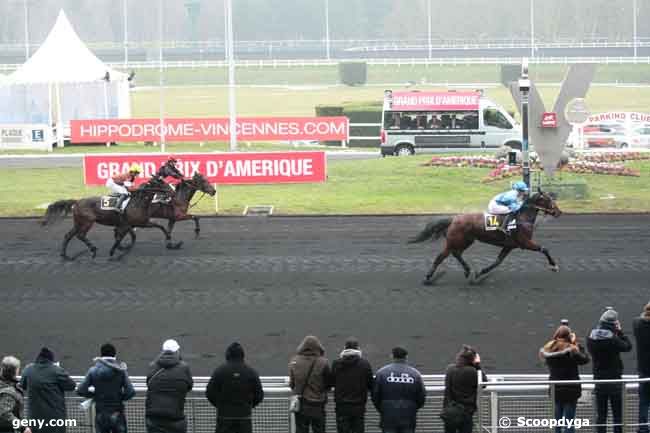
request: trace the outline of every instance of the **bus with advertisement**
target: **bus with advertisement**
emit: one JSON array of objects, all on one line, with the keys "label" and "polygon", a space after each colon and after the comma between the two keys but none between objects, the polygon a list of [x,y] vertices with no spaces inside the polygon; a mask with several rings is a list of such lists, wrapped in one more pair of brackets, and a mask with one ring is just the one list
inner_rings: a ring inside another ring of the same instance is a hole
[{"label": "bus with advertisement", "polygon": [[479,148],[495,148],[506,146],[516,149],[521,149],[521,128],[507,111],[484,96],[482,91],[399,91],[385,90],[382,113],[381,146],[381,156],[395,155],[400,156],[431,152],[441,149]]}]

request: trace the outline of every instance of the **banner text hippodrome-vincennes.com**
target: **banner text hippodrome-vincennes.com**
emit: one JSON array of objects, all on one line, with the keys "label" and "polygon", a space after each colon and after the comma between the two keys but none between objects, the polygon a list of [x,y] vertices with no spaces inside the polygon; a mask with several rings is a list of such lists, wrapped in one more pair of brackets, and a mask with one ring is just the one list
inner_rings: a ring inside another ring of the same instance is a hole
[{"label": "banner text hippodrome-vincennes.com", "polygon": [[[230,138],[228,118],[182,118],[177,119],[165,119],[162,125],[159,119],[115,119],[71,120],[71,142],[76,143],[159,141],[163,132],[165,141],[174,142],[213,141],[226,141]],[[347,140],[349,135],[349,120],[346,116],[330,117],[237,117],[236,132],[238,140],[247,141],[300,140],[340,141]]]}]

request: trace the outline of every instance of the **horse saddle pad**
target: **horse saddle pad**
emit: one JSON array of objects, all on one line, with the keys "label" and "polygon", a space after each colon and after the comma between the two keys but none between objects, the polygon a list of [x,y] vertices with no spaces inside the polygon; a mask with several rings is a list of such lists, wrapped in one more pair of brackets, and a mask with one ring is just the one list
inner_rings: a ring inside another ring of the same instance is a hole
[{"label": "horse saddle pad", "polygon": [[172,198],[169,194],[162,194],[158,193],[154,195],[152,202],[153,203],[157,203],[168,204],[171,202]]},{"label": "horse saddle pad", "polygon": [[117,205],[119,199],[119,195],[107,195],[101,197],[100,204],[101,210],[106,210],[119,211],[119,209]]},{"label": "horse saddle pad", "polygon": [[[485,230],[488,231],[494,231],[498,229],[501,225],[506,215],[502,215],[492,214],[484,212],[484,216]],[[517,226],[516,219],[512,219],[508,225],[507,230],[514,230]]]}]

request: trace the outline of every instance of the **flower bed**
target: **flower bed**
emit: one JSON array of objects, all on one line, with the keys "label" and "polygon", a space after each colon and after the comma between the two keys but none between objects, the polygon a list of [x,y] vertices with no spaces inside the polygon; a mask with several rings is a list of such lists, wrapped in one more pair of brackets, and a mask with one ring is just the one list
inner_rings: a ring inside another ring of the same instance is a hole
[{"label": "flower bed", "polygon": [[[632,152],[619,152],[615,153],[580,154],[570,159],[568,163],[560,167],[561,171],[573,173],[640,177],[639,171],[611,162],[621,162],[643,160],[650,160],[650,153]],[[434,156],[431,160],[423,165],[441,167],[458,167],[493,168],[486,177],[482,179],[483,184],[522,175],[522,169],[521,165],[509,166],[504,159],[481,156],[450,156],[446,157]],[[531,162],[531,169],[543,169],[538,162]]]}]

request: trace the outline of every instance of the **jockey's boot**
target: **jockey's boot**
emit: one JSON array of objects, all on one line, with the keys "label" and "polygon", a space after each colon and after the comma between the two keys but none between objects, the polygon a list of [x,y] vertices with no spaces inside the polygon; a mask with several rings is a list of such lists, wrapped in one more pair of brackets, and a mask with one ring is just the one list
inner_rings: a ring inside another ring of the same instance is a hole
[{"label": "jockey's boot", "polygon": [[118,210],[119,213],[122,214],[124,213],[124,209],[122,207],[125,200],[127,199],[128,195],[124,194],[120,194],[117,201],[116,206]]},{"label": "jockey's boot", "polygon": [[503,233],[507,236],[509,235],[507,228],[509,224],[512,219],[512,214],[510,213],[505,216],[503,221],[501,225],[497,230]]}]

